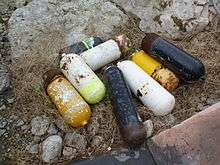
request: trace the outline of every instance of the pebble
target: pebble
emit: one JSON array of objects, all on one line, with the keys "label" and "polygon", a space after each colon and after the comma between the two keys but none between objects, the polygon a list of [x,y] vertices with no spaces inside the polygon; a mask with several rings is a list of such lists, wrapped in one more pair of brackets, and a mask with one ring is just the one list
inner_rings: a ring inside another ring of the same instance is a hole
[{"label": "pebble", "polygon": [[205,97],[201,97],[201,101],[203,102],[206,101],[207,98]]},{"label": "pebble", "polygon": [[31,122],[31,131],[33,135],[35,135],[40,136],[45,134],[46,133],[49,126],[49,121],[47,117],[43,116],[38,116],[34,118],[33,118]]},{"label": "pebble", "polygon": [[47,131],[49,135],[50,134],[51,135],[59,133],[58,132],[58,131],[53,123],[51,123]]},{"label": "pebble", "polygon": [[188,103],[192,105],[190,106],[192,106],[200,102],[201,101],[199,97],[189,97],[188,99]]},{"label": "pebble", "polygon": [[29,130],[30,126],[28,125],[22,125],[21,128],[22,131],[27,132]]},{"label": "pebble", "polygon": [[7,124],[7,120],[5,118],[1,117],[0,118],[0,128],[5,128],[5,127]]},{"label": "pebble", "polygon": [[10,88],[10,76],[8,67],[4,65],[0,64],[0,94],[4,94],[2,93],[4,92]]},{"label": "pebble", "polygon": [[92,141],[91,143],[91,147],[98,147],[103,146],[101,144],[103,143],[104,139],[103,137],[99,136],[95,136]]},{"label": "pebble", "polygon": [[73,148],[77,149],[78,152],[81,152],[85,150],[87,145],[87,142],[85,136],[82,135],[74,132],[75,133],[67,133],[65,136],[64,140],[65,146],[73,147]]},{"label": "pebble", "polygon": [[100,125],[97,119],[97,117],[96,119],[95,117],[91,119],[91,122],[88,126],[87,130],[91,137],[95,136],[98,132],[99,130]]},{"label": "pebble", "polygon": [[11,85],[9,89],[11,90],[8,90],[3,93],[4,95],[4,97],[3,98],[6,104],[10,104],[14,103],[15,99],[15,95],[13,91]]},{"label": "pebble", "polygon": [[65,122],[61,117],[60,117],[56,119],[55,122],[56,126],[61,130],[65,132],[70,132],[71,130],[71,129]]},{"label": "pebble", "polygon": [[202,103],[198,103],[197,107],[198,111],[200,111],[204,110],[204,107]]},{"label": "pebble", "polygon": [[56,135],[51,135],[53,136],[49,136],[44,142],[43,140],[42,147],[42,156],[41,156],[43,161],[47,163],[51,163],[55,161],[60,157],[62,148],[62,138],[60,136]]},{"label": "pebble", "polygon": [[8,138],[9,136],[7,131],[4,135],[5,138]]},{"label": "pebble", "polygon": [[0,111],[3,110],[7,109],[6,108],[6,106],[4,104],[0,106]]},{"label": "pebble", "polygon": [[77,150],[71,147],[64,147],[63,150],[63,156],[69,159],[72,159],[76,157],[77,155]]},{"label": "pebble", "polygon": [[2,16],[2,20],[5,22],[7,22],[9,19],[9,17],[5,16],[7,17]]},{"label": "pebble", "polygon": [[168,114],[168,115],[162,117],[162,121],[164,125],[174,125],[176,121],[175,115],[174,117],[172,114]]},{"label": "pebble", "polygon": [[6,131],[6,129],[0,129],[0,137],[4,135]]},{"label": "pebble", "polygon": [[8,104],[12,104],[15,100],[15,98],[13,97],[11,98],[7,98],[7,100]]},{"label": "pebble", "polygon": [[0,34],[4,32],[4,26],[1,22],[0,25]]},{"label": "pebble", "polygon": [[151,137],[153,133],[153,129],[154,131],[153,126],[153,122],[150,120],[145,120],[147,121],[143,122],[143,124],[147,134],[147,138]]},{"label": "pebble", "polygon": [[12,121],[17,121],[18,120],[18,116],[14,115],[12,115],[8,118]]},{"label": "pebble", "polygon": [[30,144],[32,145],[28,145],[26,148],[27,151],[32,154],[37,154],[39,150],[39,144]]},{"label": "pebble", "polygon": [[39,143],[41,140],[40,136],[34,136],[33,142],[35,143]]},{"label": "pebble", "polygon": [[210,98],[209,97],[206,101],[206,102],[208,105],[212,105],[218,102],[217,100]]},{"label": "pebble", "polygon": [[24,125],[25,124],[23,120],[19,119],[18,121],[17,119],[16,126],[16,127],[20,127]]}]

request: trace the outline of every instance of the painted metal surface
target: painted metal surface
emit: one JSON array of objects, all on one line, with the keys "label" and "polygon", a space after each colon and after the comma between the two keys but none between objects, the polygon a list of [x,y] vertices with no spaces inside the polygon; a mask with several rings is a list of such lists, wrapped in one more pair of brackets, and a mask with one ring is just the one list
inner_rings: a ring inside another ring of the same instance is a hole
[{"label": "painted metal surface", "polygon": [[131,60],[137,64],[139,66],[147,73],[151,76],[155,71],[156,70],[157,70],[162,68],[162,64],[154,59],[143,51],[143,50],[135,52],[131,56]]},{"label": "painted metal surface", "polygon": [[123,74],[127,83],[131,89],[134,94],[141,100],[143,104],[149,108],[155,115],[165,115],[171,112],[174,107],[175,103],[175,99],[173,95],[170,93],[151,77],[145,72],[137,65],[133,62],[128,60],[120,62],[116,65],[119,67]]},{"label": "painted metal surface", "polygon": [[165,88],[169,91],[172,91],[178,87],[179,81],[178,77],[171,71],[168,69],[163,67],[162,64],[146,53],[142,50],[136,52],[131,55],[131,60],[137,64],[140,67],[147,73],[151,76]]},{"label": "painted metal surface", "polygon": [[167,41],[154,33],[147,33],[145,37],[142,41],[142,50],[151,55],[157,59],[170,69],[186,82],[190,82],[198,80],[203,80],[205,77],[205,68],[202,62],[191,55]]},{"label": "painted metal surface", "polygon": [[74,127],[79,127],[83,126],[87,124],[89,120],[91,115],[91,111],[89,106],[76,90],[67,79],[66,79],[61,75],[57,75],[53,77],[55,78],[50,79],[47,86],[46,87],[47,94],[49,95],[51,99],[58,109],[65,121],[67,123]]},{"label": "painted metal surface", "polygon": [[102,82],[98,77],[84,61],[79,55],[73,54],[68,54],[64,56],[63,57],[60,62],[60,67],[63,73],[78,91],[81,95],[89,104],[93,104],[97,103],[103,99],[105,95],[105,91],[106,91],[104,84]]},{"label": "painted metal surface", "polygon": [[111,39],[97,46],[82,53],[80,55],[90,67],[93,71],[99,69],[107,64],[112,62],[120,58],[121,54],[121,52],[117,42]]},{"label": "painted metal surface", "polygon": [[120,129],[121,133],[123,137],[130,147],[136,148],[142,144],[146,138],[146,132],[144,128],[143,124],[139,119],[135,104],[134,104],[131,93],[128,87],[127,86],[122,73],[117,66],[111,66],[107,68],[106,68],[104,72],[105,81],[106,81],[108,89],[108,93],[111,101],[111,103],[113,106],[113,111],[117,119]]}]

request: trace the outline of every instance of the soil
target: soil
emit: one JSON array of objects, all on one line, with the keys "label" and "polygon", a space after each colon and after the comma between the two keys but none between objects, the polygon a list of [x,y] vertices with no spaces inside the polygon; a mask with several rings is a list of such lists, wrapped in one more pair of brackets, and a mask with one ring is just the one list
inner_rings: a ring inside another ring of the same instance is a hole
[{"label": "soil", "polygon": [[[173,93],[176,99],[176,106],[170,115],[163,117],[154,116],[153,113],[143,106],[139,100],[135,99],[138,111],[143,121],[150,119],[154,122],[154,135],[165,129],[169,128],[181,122],[214,103],[220,100],[220,18],[215,17],[205,30],[197,34],[190,35],[179,41],[170,41],[172,42],[181,48],[192,54],[203,62],[205,66],[207,76],[205,81],[188,84],[181,83],[177,89]],[[58,111],[45,93],[41,76],[44,72],[53,67],[58,67],[58,59],[49,59],[45,56],[37,56],[30,58],[25,58],[19,61],[12,63],[10,57],[10,46],[6,39],[0,51],[2,55],[1,62],[6,64],[10,67],[12,74],[12,83],[14,88],[14,92],[16,97],[16,101],[4,111],[0,113],[0,115],[7,117],[13,115],[19,116],[26,123],[30,123],[32,118],[41,115],[45,115],[49,117],[52,123],[59,115]],[[75,131],[85,136],[88,142],[87,148],[84,153],[80,153],[76,158],[82,158],[108,152],[110,146],[110,149],[126,147],[121,138],[108,96],[100,103],[90,106],[93,112],[90,124],[83,128],[77,129],[71,128],[71,131]],[[28,143],[32,141],[33,137],[30,132],[25,133],[20,131],[21,130],[13,126],[11,127],[8,137],[2,140],[2,145],[0,153],[0,159],[1,159],[10,164],[41,164],[40,155],[37,154],[29,155],[25,149]],[[131,17],[129,24],[123,25],[119,28],[115,30],[114,35],[123,33],[127,35],[132,41],[134,48],[138,49],[141,41],[144,35],[137,27],[139,20]],[[95,134],[103,137],[104,141],[100,147],[91,147],[91,143],[95,129],[97,129]],[[5,36],[7,39],[7,19],[4,23],[6,32]],[[9,17],[10,14],[1,13],[0,17]],[[59,160],[62,165],[68,161],[63,158]],[[102,71],[98,71],[98,75],[102,78]],[[66,133],[60,130],[62,138]],[[90,129],[93,125],[94,129]]]}]

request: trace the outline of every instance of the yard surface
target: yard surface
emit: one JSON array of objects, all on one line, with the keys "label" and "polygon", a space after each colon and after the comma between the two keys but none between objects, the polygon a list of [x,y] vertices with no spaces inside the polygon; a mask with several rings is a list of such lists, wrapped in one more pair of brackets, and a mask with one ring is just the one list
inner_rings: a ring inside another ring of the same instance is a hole
[{"label": "yard surface", "polygon": [[[0,164],[29,164],[41,164],[40,151],[36,154],[32,154],[28,153],[26,148],[28,144],[34,141],[34,137],[31,133],[31,127],[30,122],[34,117],[44,115],[48,117],[50,123],[54,123],[59,135],[63,138],[67,132],[75,132],[82,135],[87,140],[81,145],[86,145],[86,149],[75,154],[72,158],[80,158],[105,153],[116,148],[121,148],[126,147],[123,142],[118,129],[109,99],[107,96],[103,101],[95,105],[91,106],[93,112],[91,121],[86,127],[77,129],[72,128],[60,129],[56,122],[59,118],[59,113],[46,94],[43,88],[41,75],[48,69],[54,67],[58,67],[58,63],[57,59],[52,59],[46,56],[34,56],[28,57],[16,62],[11,62],[11,57],[10,44],[7,39],[7,32],[8,28],[7,23],[8,19],[14,9],[12,4],[7,13],[2,12],[0,16],[0,24],[2,18],[3,31],[1,34],[1,40],[0,51],[1,55],[0,59],[1,63],[8,65],[12,74],[12,84],[15,96],[15,101],[9,105],[4,110],[0,110],[0,116],[13,120],[7,124],[7,134],[0,137]],[[201,82],[196,82],[192,84],[184,84],[183,81],[173,93],[176,99],[176,105],[171,114],[163,117],[154,116],[153,113],[143,106],[139,100],[135,99],[138,111],[143,121],[151,119],[154,125],[154,135],[181,122],[220,100],[220,18],[215,17],[201,33],[186,36],[184,39],[176,41],[170,41],[200,59],[205,65],[207,77],[205,81]],[[138,49],[144,33],[140,31],[137,25],[139,20],[135,18],[130,18],[131,22],[115,29],[113,36],[119,34],[126,34],[131,40],[135,49]],[[70,157],[67,158],[63,156],[57,161],[62,164],[70,160]],[[95,136],[99,136],[101,140],[100,145],[96,145],[93,140]],[[28,128],[23,128],[16,123],[21,120],[25,123],[21,125]],[[48,135],[46,134],[40,137],[40,144]],[[102,78],[102,71],[97,71],[98,75]]]}]

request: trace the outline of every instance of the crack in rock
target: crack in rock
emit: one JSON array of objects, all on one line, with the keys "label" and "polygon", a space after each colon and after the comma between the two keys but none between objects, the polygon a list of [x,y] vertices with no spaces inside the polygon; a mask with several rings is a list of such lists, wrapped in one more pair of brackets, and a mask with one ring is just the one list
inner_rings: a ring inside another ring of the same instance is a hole
[{"label": "crack in rock", "polygon": [[210,19],[209,14],[209,7],[208,0],[192,0],[194,1],[188,0],[161,0],[157,1],[151,0],[134,0],[130,1],[124,0],[110,0],[122,9],[124,13],[130,12],[138,17],[141,21],[139,26],[142,31],[147,32],[155,32],[174,39],[179,39],[183,38],[188,34],[193,33],[197,33],[204,29],[208,24]]}]

